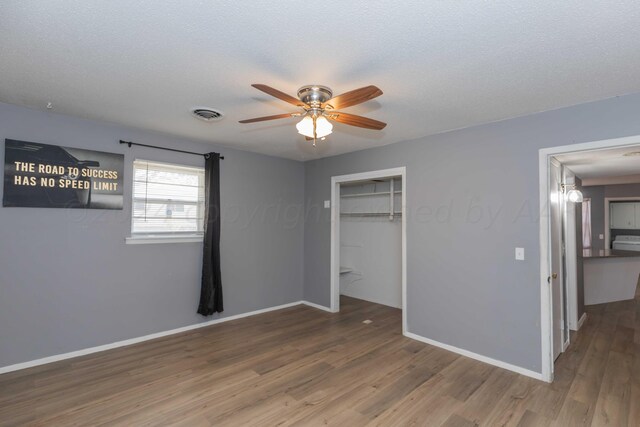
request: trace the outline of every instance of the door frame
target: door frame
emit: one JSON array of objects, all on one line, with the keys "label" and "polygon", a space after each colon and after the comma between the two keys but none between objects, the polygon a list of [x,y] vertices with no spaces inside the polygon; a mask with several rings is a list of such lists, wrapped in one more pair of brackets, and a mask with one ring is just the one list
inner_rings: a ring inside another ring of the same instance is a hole
[{"label": "door frame", "polygon": [[331,258],[330,295],[331,299],[330,312],[340,312],[340,283],[339,279],[340,259],[340,185],[343,183],[395,177],[401,177],[402,181],[401,206],[401,258],[402,326],[403,335],[407,330],[407,304],[406,289],[407,285],[406,240],[406,234],[407,217],[406,204],[407,190],[406,167],[401,167],[331,177]]},{"label": "door frame", "polygon": [[[576,244],[565,246],[565,264],[566,268],[565,273],[567,300],[564,306],[567,310],[566,318],[569,330],[577,331],[579,328],[577,290],[577,275],[578,257]],[[582,209],[581,205],[573,203],[565,205],[564,213],[565,235],[567,242],[577,242],[577,232],[576,213],[577,209]],[[567,185],[572,185],[576,183],[576,177],[574,172],[563,165],[563,179]],[[565,342],[565,349],[569,345],[570,337],[570,331]]]},{"label": "door frame", "polygon": [[[558,189],[558,210],[557,214],[558,228],[560,233],[559,240],[561,251],[557,272],[560,284],[560,290],[559,294],[560,300],[560,328],[562,332],[560,339],[560,349],[559,354],[563,353],[569,345],[569,338],[570,334],[564,334],[568,327],[567,304],[565,297],[569,300],[568,291],[567,268],[566,264],[567,260],[566,255],[567,230],[565,221],[566,217],[566,203],[563,192]],[[559,186],[566,183],[565,172],[565,166],[559,161],[553,157],[550,157],[549,164],[551,174],[551,166],[555,166],[558,170]],[[552,337],[552,354],[553,352],[553,340],[554,336],[553,331],[553,309],[551,315]],[[551,225],[550,228],[550,246],[554,240],[551,237]],[[551,272],[552,261],[550,252],[550,270]],[[551,215],[551,203],[548,208]],[[550,215],[549,220],[550,224],[553,219]],[[549,182],[550,192],[551,194],[551,182]],[[553,280],[549,285],[552,289]],[[553,354],[554,361],[556,359],[555,353]]]},{"label": "door frame", "polygon": [[540,286],[541,334],[541,357],[542,379],[548,382],[552,382],[554,377],[554,362],[553,357],[552,302],[550,289],[547,279],[550,274],[551,249],[550,226],[550,207],[549,203],[550,191],[549,178],[551,157],[562,154],[585,151],[592,151],[615,148],[640,145],[640,135],[596,141],[539,149],[539,195],[540,217],[539,237],[540,247],[540,275],[539,282]]}]

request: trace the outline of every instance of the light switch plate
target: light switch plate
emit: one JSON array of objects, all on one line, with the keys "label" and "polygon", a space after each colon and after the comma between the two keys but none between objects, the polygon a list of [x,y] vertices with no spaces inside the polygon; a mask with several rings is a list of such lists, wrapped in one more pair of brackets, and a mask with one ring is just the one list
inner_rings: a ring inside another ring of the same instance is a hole
[{"label": "light switch plate", "polygon": [[515,248],[515,259],[518,260],[524,260],[525,258],[525,253],[524,248]]},{"label": "light switch plate", "polygon": [[600,240],[604,240],[604,235],[603,234],[599,234],[599,238]]},{"label": "light switch plate", "polygon": [[328,209],[329,207],[330,209],[331,203],[330,205],[330,200],[325,200],[324,203],[324,208]]}]

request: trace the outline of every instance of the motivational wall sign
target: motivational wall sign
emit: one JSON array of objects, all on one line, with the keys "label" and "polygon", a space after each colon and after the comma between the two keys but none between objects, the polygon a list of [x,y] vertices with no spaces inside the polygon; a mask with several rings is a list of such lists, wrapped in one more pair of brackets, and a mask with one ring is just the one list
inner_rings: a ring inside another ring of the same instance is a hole
[{"label": "motivational wall sign", "polygon": [[118,209],[123,209],[123,181],[124,155],[7,139],[5,139],[5,147],[3,207],[41,207],[64,208]]}]

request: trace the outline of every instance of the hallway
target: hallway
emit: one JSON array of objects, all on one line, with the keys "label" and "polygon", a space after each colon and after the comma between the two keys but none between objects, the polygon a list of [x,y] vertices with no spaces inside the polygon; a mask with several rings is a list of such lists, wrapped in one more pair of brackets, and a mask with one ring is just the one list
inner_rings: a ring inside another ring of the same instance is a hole
[{"label": "hallway", "polygon": [[640,285],[633,300],[587,306],[587,321],[566,352],[562,354],[556,363],[556,381],[550,388],[564,397],[562,405],[558,414],[557,425],[630,426],[640,426]]}]

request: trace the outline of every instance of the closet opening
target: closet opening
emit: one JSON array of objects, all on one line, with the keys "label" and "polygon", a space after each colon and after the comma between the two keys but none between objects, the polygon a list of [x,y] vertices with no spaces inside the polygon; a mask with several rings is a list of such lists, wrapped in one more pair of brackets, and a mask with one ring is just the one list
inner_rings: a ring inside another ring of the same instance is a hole
[{"label": "closet opening", "polygon": [[336,312],[340,311],[340,295],[401,309],[403,334],[406,329],[406,168],[398,168],[332,177],[331,224],[331,311]]}]

